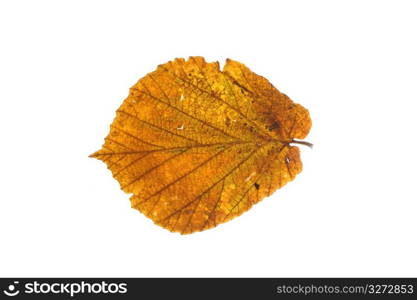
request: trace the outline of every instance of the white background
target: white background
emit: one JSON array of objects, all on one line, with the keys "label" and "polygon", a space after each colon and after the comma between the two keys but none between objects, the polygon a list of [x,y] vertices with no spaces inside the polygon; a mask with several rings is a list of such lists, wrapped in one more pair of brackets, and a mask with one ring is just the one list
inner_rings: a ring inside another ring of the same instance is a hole
[{"label": "white background", "polygon": [[[0,276],[417,276],[416,110],[417,92],[416,1],[153,1],[2,1],[0,5],[0,130],[1,134],[0,177]],[[205,56],[208,61],[223,61],[228,57],[243,62],[255,72],[266,77],[279,89],[310,110],[314,126],[307,140],[315,144],[313,151],[303,146],[304,171],[292,182],[237,219],[205,232],[183,236],[164,230],[130,207],[129,196],[123,193],[103,163],[87,156],[101,147],[117,108],[135,82],[158,65],[176,57],[187,57],[191,55]]]}]

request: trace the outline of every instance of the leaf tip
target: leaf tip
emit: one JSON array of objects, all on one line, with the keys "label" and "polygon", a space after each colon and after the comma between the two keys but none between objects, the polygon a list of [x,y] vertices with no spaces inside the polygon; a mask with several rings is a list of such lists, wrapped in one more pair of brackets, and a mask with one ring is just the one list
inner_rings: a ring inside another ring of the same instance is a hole
[{"label": "leaf tip", "polygon": [[90,158],[97,158],[98,160],[98,155],[100,154],[100,150],[98,151],[97,151],[93,153],[88,156]]}]

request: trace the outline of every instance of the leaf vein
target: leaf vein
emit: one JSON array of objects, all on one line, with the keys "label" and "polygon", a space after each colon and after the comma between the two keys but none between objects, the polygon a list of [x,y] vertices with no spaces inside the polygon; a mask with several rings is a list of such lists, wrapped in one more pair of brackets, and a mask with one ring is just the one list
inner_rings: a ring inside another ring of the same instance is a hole
[{"label": "leaf vein", "polygon": [[224,179],[225,179],[236,170],[239,166],[248,161],[250,157],[254,155],[261,147],[254,149],[251,153],[242,160],[233,168],[228,172],[221,178],[216,182],[213,184],[199,195],[189,202],[181,207],[162,219],[161,219],[157,221],[162,221],[168,218],[169,218],[190,205],[194,202],[197,201],[198,197],[203,195],[209,191],[220,182]]},{"label": "leaf vein", "polygon": [[226,101],[225,101],[220,97],[215,94],[205,90],[197,86],[191,82],[186,80],[171,72],[164,66],[160,67],[165,70],[167,74],[171,75],[171,76],[180,80],[187,84],[188,84],[201,91],[201,92],[205,93],[209,95],[215,99],[226,105],[237,113],[248,122],[252,124],[254,128],[256,128],[258,132],[258,134],[262,134],[268,136],[271,140],[272,138],[269,133],[265,132],[259,128],[259,127],[256,123],[249,119],[239,110]]},{"label": "leaf vein", "polygon": [[141,122],[159,130],[163,132],[166,132],[172,135],[174,135],[180,137],[184,139],[198,143],[199,142],[195,140],[175,133],[151,123],[141,119],[136,116],[129,113],[125,111],[119,109],[117,112],[122,113]]}]

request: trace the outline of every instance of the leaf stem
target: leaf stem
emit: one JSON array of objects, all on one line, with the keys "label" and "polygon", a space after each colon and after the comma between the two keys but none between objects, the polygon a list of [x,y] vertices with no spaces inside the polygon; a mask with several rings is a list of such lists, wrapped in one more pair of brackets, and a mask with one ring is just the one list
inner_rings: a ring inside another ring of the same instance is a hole
[{"label": "leaf stem", "polygon": [[309,142],[298,140],[293,139],[288,143],[292,144],[291,143],[299,144],[307,146],[311,148],[313,148],[313,144]]}]

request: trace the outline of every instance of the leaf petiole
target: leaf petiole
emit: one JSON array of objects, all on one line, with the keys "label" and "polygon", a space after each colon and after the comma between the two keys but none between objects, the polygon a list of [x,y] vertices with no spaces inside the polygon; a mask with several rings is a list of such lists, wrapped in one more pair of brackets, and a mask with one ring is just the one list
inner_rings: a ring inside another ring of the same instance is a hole
[{"label": "leaf petiole", "polygon": [[313,148],[313,144],[309,142],[305,141],[298,140],[292,139],[289,143],[289,144],[293,143],[295,144],[299,144],[307,146],[311,148]]}]

